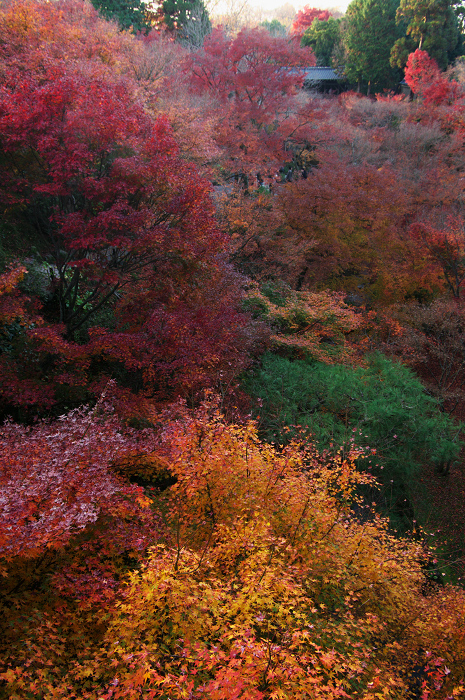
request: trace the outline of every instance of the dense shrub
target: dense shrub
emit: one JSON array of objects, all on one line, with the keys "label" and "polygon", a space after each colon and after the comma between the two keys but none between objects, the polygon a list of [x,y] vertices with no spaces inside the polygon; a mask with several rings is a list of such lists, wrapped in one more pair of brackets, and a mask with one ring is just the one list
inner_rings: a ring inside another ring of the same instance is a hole
[{"label": "dense shrub", "polygon": [[404,515],[409,512],[409,501],[418,490],[421,463],[432,462],[439,468],[458,456],[460,448],[458,436],[462,428],[440,411],[439,402],[426,393],[419,379],[406,367],[378,353],[368,357],[365,366],[352,368],[341,365],[328,365],[310,360],[291,360],[270,354],[264,355],[260,367],[249,373],[244,381],[244,387],[256,400],[262,436],[279,444],[287,442],[297,431],[287,426],[301,426],[316,442],[320,449],[331,450],[346,449],[355,443],[365,449],[365,458],[361,465],[381,478],[389,493],[385,495],[385,507],[393,506],[396,513]]}]

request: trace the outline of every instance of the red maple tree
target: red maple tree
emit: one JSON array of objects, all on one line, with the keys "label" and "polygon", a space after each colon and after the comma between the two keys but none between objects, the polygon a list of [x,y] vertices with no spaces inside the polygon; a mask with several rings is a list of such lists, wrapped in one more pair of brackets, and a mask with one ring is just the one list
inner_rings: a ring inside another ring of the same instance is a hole
[{"label": "red maple tree", "polygon": [[456,80],[450,80],[441,72],[437,63],[434,59],[430,57],[426,51],[418,49],[409,55],[405,72],[405,80],[414,94],[422,98],[426,106],[434,106],[451,104],[461,95],[462,91],[459,84]]},{"label": "red maple tree", "polygon": [[244,177],[256,170],[277,168],[285,159],[285,140],[296,127],[291,115],[295,107],[293,99],[303,80],[305,67],[314,65],[316,59],[311,49],[298,47],[295,42],[290,42],[284,38],[273,37],[264,29],[242,29],[234,39],[230,39],[221,29],[215,29],[207,38],[202,49],[191,55],[184,68],[192,77],[193,87],[200,93],[206,92],[216,98],[221,115],[216,136],[217,142],[226,154],[225,164],[234,174]]},{"label": "red maple tree", "polygon": [[[224,360],[228,368],[239,359],[238,347],[247,347],[247,318],[239,312],[240,284],[221,256],[228,240],[216,225],[210,184],[181,156],[167,117],[155,113],[140,94],[138,84],[114,70],[107,52],[89,50],[89,32],[69,2],[66,6],[69,22],[87,41],[72,46],[73,60],[66,60],[66,48],[71,34],[69,26],[61,44],[55,30],[45,31],[55,15],[59,24],[61,7],[31,8],[27,2],[16,9],[25,17],[22,34],[16,16],[2,15],[4,68],[0,98],[0,127],[2,131],[0,200],[8,214],[8,222],[23,232],[13,253],[37,271],[41,281],[28,283],[28,295],[40,302],[42,321],[24,327],[9,350],[7,404],[49,406],[61,391],[72,405],[99,393],[108,378],[123,371],[125,384],[135,391],[147,390],[146,381],[156,374],[173,392],[202,383],[206,375],[216,377]],[[227,303],[219,303],[227,279],[236,295],[229,294]],[[28,379],[27,396],[17,388],[24,379]],[[20,361],[28,344],[29,359],[25,368]],[[184,382],[186,364],[190,380]],[[153,395],[153,380],[148,390]]]},{"label": "red maple tree", "polygon": [[441,270],[448,289],[454,298],[458,299],[462,294],[462,290],[465,279],[465,241],[464,222],[461,216],[448,215],[443,226],[434,227],[428,223],[416,222],[410,226],[410,233],[414,239],[418,241],[436,266]]},{"label": "red maple tree", "polygon": [[315,8],[312,8],[307,5],[305,7],[298,11],[291,28],[293,35],[298,38],[302,37],[306,29],[312,26],[314,20],[317,19],[320,21],[326,21],[333,15],[327,10],[323,10]]}]

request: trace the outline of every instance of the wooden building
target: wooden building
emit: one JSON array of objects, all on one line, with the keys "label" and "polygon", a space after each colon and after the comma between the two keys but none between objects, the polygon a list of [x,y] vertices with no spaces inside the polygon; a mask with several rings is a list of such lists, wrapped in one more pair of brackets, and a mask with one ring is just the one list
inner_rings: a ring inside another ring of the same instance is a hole
[{"label": "wooden building", "polygon": [[306,69],[303,85],[305,89],[326,93],[330,92],[341,93],[345,88],[345,84],[343,79],[337,74],[333,68],[329,67],[324,67],[316,66]]}]

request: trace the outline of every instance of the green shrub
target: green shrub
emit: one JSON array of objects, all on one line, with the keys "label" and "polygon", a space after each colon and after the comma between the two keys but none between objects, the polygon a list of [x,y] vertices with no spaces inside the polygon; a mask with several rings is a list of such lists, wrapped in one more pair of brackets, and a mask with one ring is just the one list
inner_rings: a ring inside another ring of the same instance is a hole
[{"label": "green shrub", "polygon": [[384,485],[383,501],[380,505],[394,513],[393,519],[401,520],[410,515],[412,502],[416,502],[417,510],[426,507],[419,479],[420,464],[433,463],[440,471],[443,465],[457,458],[460,450],[459,434],[462,428],[441,411],[438,401],[426,393],[420,381],[413,372],[406,367],[378,353],[368,357],[365,367],[349,367],[341,365],[328,365],[310,360],[290,360],[270,353],[262,357],[261,366],[248,373],[243,382],[244,389],[255,399],[262,436],[272,442],[283,444],[296,434],[299,426],[315,440],[321,450],[335,450],[347,448],[352,443],[365,449],[365,455],[359,465],[376,475]]}]

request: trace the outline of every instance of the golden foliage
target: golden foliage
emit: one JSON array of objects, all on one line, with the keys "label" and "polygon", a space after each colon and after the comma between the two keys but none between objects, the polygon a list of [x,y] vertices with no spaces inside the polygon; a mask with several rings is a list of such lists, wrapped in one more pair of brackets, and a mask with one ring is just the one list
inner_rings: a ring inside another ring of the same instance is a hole
[{"label": "golden foliage", "polygon": [[40,697],[49,700],[60,698],[194,700],[264,700],[306,698],[325,700],[351,697],[358,700],[420,697],[431,700],[461,697],[465,672],[464,592],[451,587],[427,589],[421,567],[425,554],[420,544],[393,536],[382,519],[356,496],[361,484],[375,485],[370,476],[358,472],[354,462],[364,456],[358,449],[331,458],[307,444],[294,443],[282,450],[259,442],[254,424],[226,426],[208,403],[194,416],[181,406],[158,417],[163,427],[158,454],[147,457],[148,464],[167,466],[176,483],[152,499],[152,507],[163,514],[170,531],[150,550],[144,565],[128,576],[126,585],[119,591],[73,608],[69,598],[41,612],[32,609],[22,623],[30,633],[29,652],[21,650],[22,665],[11,661],[0,675],[9,698]]},{"label": "golden foliage", "polygon": [[295,291],[287,287],[281,286],[282,298],[278,303],[273,303],[268,296],[261,291],[258,285],[251,285],[248,290],[246,303],[249,309],[262,317],[275,329],[271,339],[277,347],[284,347],[326,363],[347,362],[353,359],[353,352],[348,338],[351,332],[361,328],[364,323],[364,316],[344,302],[344,294],[327,291],[319,292]]},{"label": "golden foliage", "polygon": [[173,540],[153,548],[144,571],[131,574],[126,593],[109,627],[99,672],[115,683],[111,697],[210,698],[221,700],[232,698],[406,698],[413,689],[413,669],[421,667],[419,682],[424,698],[444,698],[459,690],[464,671],[465,640],[457,619],[465,604],[462,591],[450,589],[425,597],[422,593],[422,546],[390,535],[384,521],[370,512],[362,523],[353,513],[357,485],[371,479],[357,472],[354,463],[360,452],[329,460],[307,446],[294,444],[281,452],[258,441],[254,426],[226,426],[218,419],[175,422],[166,429],[165,442],[177,482],[163,498]]}]

